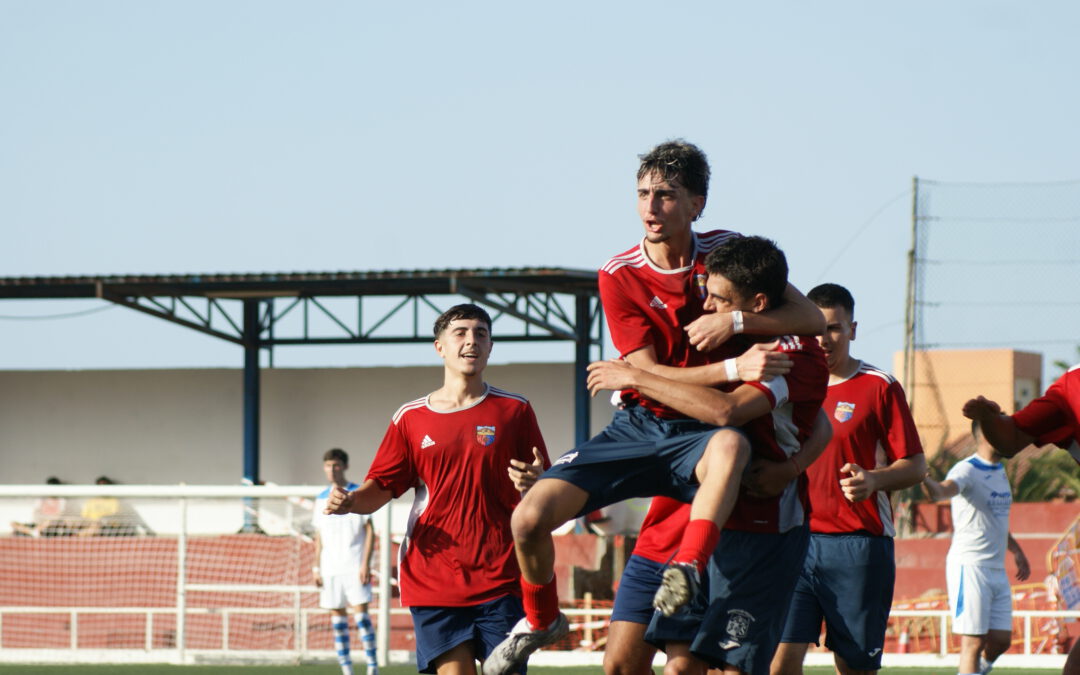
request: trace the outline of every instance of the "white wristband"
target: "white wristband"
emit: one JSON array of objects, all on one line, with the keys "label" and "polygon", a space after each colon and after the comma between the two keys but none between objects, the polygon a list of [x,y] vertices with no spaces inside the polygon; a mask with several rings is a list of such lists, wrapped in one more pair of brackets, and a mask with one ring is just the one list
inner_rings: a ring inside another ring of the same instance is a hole
[{"label": "white wristband", "polygon": [[318,574],[321,572],[320,567],[316,566],[313,566],[312,568],[312,572],[316,574]]},{"label": "white wristband", "polygon": [[731,312],[733,334],[741,334],[744,330],[744,325],[743,312],[740,310],[735,310]]},{"label": "white wristband", "polygon": [[736,360],[735,358],[729,358],[724,361],[725,370],[727,382],[733,382],[740,381]]}]

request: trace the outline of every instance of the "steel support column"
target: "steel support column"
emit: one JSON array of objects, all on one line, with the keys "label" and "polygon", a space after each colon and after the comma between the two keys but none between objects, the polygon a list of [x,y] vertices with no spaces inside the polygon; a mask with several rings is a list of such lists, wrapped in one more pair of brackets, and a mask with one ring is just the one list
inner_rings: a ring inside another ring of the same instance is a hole
[{"label": "steel support column", "polygon": [[[246,298],[243,302],[243,335],[244,357],[243,388],[243,483],[253,485],[260,484],[259,466],[260,452],[260,364],[259,355],[260,345],[259,300]],[[257,505],[254,501],[246,501],[244,521],[242,532],[259,532]]]},{"label": "steel support column", "polygon": [[576,295],[575,300],[575,368],[574,387],[575,445],[579,445],[590,438],[590,397],[587,388],[587,367],[590,361],[590,330],[591,326],[590,303],[590,295]]}]

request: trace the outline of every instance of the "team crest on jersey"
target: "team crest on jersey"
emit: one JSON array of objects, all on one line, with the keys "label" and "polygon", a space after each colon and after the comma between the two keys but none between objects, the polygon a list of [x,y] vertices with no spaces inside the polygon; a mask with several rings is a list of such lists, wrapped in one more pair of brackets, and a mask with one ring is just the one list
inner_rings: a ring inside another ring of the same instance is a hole
[{"label": "team crest on jersey", "polygon": [[834,418],[841,423],[849,421],[853,416],[855,405],[854,403],[839,401],[834,410]]},{"label": "team crest on jersey", "polygon": [[707,297],[707,290],[706,285],[707,279],[707,275],[703,274],[697,274],[695,277],[695,282],[699,297],[703,300]]},{"label": "team crest on jersey", "polygon": [[727,637],[737,645],[748,636],[751,624],[756,620],[751,613],[739,609],[733,609],[728,612],[728,621],[725,630]]},{"label": "team crest on jersey", "polygon": [[479,443],[484,446],[488,446],[495,442],[496,436],[496,430],[495,426],[482,426],[478,425],[476,428],[476,438]]}]

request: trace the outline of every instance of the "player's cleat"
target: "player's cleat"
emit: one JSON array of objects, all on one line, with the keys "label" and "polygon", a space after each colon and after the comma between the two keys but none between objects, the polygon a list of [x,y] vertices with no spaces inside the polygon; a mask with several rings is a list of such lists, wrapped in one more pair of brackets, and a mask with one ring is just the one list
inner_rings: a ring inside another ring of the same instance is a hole
[{"label": "player's cleat", "polygon": [[569,625],[566,616],[560,612],[556,620],[544,630],[532,630],[525,618],[521,619],[512,629],[505,640],[495,647],[484,662],[482,668],[483,675],[508,675],[521,672],[531,654],[541,647],[549,645],[566,636],[569,632]]},{"label": "player's cleat", "polygon": [[692,598],[696,595],[700,586],[700,577],[696,564],[690,563],[673,563],[664,570],[660,586],[654,595],[653,606],[665,616],[670,616],[689,603]]},{"label": "player's cleat", "polygon": [[978,671],[979,675],[987,675],[993,668],[993,663],[987,660],[984,656],[980,655],[978,667]]}]

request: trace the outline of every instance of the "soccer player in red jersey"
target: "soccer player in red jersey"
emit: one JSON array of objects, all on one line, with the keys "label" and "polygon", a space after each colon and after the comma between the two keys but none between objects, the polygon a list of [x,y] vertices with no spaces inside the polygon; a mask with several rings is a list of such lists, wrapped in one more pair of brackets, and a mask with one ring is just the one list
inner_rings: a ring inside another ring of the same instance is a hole
[{"label": "soccer player in red jersey", "polygon": [[773,675],[802,674],[802,663],[810,643],[818,643],[823,620],[826,627],[825,645],[833,651],[837,672],[846,675],[872,673],[879,670],[895,580],[894,531],[889,492],[918,484],[926,475],[927,467],[917,430],[901,386],[891,375],[852,356],[849,344],[855,339],[854,300],[848,289],[832,283],[816,286],[807,296],[824,311],[827,331],[819,338],[829,366],[829,385],[823,408],[833,427],[832,439],[823,455],[807,470],[811,505],[810,542],[802,574],[795,589],[781,642],[772,662]]},{"label": "soccer player in red jersey", "polygon": [[395,413],[363,484],[351,493],[335,485],[328,498],[326,513],[371,513],[408,490],[415,489],[413,510],[400,558],[399,573],[402,605],[409,606],[415,623],[418,672],[442,675],[476,675],[476,659],[483,661],[523,615],[520,598],[519,569],[514,554],[509,518],[521,494],[549,462],[533,409],[525,398],[490,386],[482,379],[492,345],[490,316],[481,308],[467,303],[450,308],[435,321],[435,347],[444,363],[444,386],[425,397],[405,404]]},{"label": "soccer player in red jersey", "polygon": [[[1034,400],[1011,416],[1003,414],[999,404],[980,396],[965,403],[962,414],[979,423],[985,437],[1002,456],[1012,457],[1031,444],[1041,446],[1051,443],[1067,451],[1080,464],[1080,365],[1075,365],[1051,385],[1044,395]],[[1080,641],[1073,641],[1062,675],[1080,675]]]},{"label": "soccer player in red jersey", "polygon": [[[745,431],[757,461],[779,475],[779,489],[756,493],[736,477],[733,490],[739,495],[710,561],[706,578],[707,596],[698,596],[687,608],[669,616],[655,613],[645,638],[668,651],[667,673],[703,673],[707,667],[723,668],[725,672],[767,673],[783,624],[791,594],[800,571],[809,536],[805,522],[808,505],[800,461],[809,462],[823,449],[827,434],[810,454],[801,450],[818,421],[828,379],[825,357],[813,336],[783,336],[777,347],[792,359],[791,371],[766,382],[747,382],[726,391],[668,380],[623,362],[600,362],[590,365],[590,390],[633,387],[640,393],[695,418],[718,425],[738,425]],[[786,259],[773,242],[757,236],[732,239],[710,253],[706,261],[708,298],[707,307],[723,311],[761,312],[778,304],[787,276]]]},{"label": "soccer player in red jersey", "polygon": [[[790,285],[783,289],[785,302],[773,310],[757,314],[738,311],[705,313],[703,304],[706,297],[704,259],[710,250],[739,234],[719,230],[698,235],[691,226],[705,207],[710,169],[703,152],[689,143],[675,141],[662,144],[642,157],[637,178],[638,212],[646,233],[641,243],[610,260],[599,272],[599,288],[612,339],[621,356],[634,366],[677,380],[712,386],[786,372],[791,360],[785,353],[757,345],[736,359],[742,347],[721,346],[734,334],[820,333],[824,326],[818,309]],[[684,531],[676,563],[702,570],[736,497],[722,488],[747,462],[750,448],[739,431],[702,423],[632,390],[622,391],[622,408],[602,434],[564,454],[533,488],[513,515],[513,528],[522,577],[526,618],[483,666],[485,675],[503,675],[517,671],[532,651],[559,638],[567,623],[559,611],[554,576],[554,546],[550,533],[567,520],[629,497],[663,495],[693,503],[693,516]]]}]

